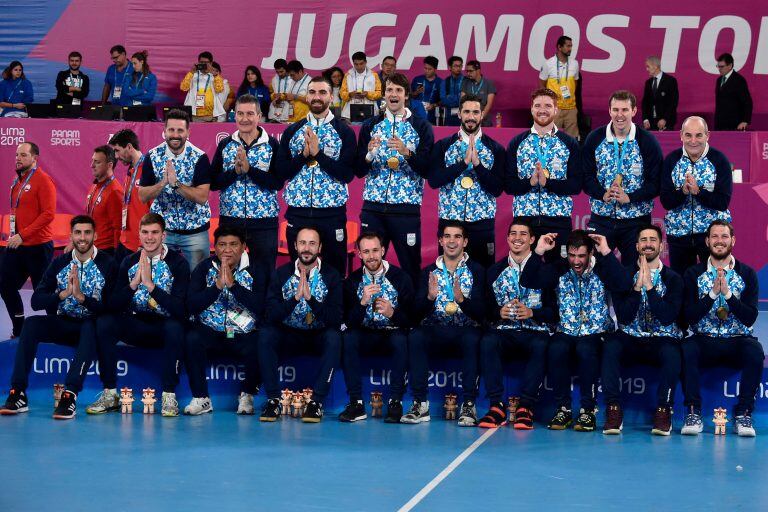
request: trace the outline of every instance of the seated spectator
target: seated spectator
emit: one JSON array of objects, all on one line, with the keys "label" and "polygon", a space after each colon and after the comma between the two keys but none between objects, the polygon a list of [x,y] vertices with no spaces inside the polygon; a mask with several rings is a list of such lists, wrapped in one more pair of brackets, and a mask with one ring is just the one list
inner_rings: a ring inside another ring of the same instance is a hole
[{"label": "seated spectator", "polygon": [[271,101],[268,113],[268,120],[274,122],[288,122],[292,114],[292,106],[290,102],[286,101],[286,95],[294,84],[288,73],[287,68],[287,62],[283,59],[277,59],[273,65],[275,71],[275,75],[272,79],[270,88],[271,96]]},{"label": "seated spectator", "polygon": [[432,124],[436,124],[436,110],[438,101],[440,97],[440,92],[442,85],[442,79],[436,73],[439,62],[437,58],[433,56],[424,57],[424,74],[418,76],[413,79],[411,86],[413,93],[412,100],[419,101],[422,103],[427,117],[425,118]]},{"label": "seated spectator", "polygon": [[132,54],[131,61],[133,71],[125,74],[123,80],[120,104],[124,106],[146,106],[151,105],[157,90],[157,78],[150,70],[147,60],[148,52],[145,50]]},{"label": "seated spectator", "polygon": [[309,112],[309,106],[306,100],[307,90],[311,78],[305,71],[302,64],[298,60],[294,60],[288,63],[287,68],[288,73],[293,83],[285,96],[292,106],[292,113],[289,120],[291,123],[303,120]]},{"label": "seated spectator", "polygon": [[255,65],[249,65],[246,68],[243,80],[237,91],[236,99],[244,95],[249,94],[255,97],[259,104],[261,112],[268,112],[270,103],[270,93],[269,89],[264,82],[260,70]]},{"label": "seated spectator", "polygon": [[0,117],[27,117],[27,113],[25,112],[26,104],[34,102],[34,98],[32,84],[24,75],[22,62],[17,61],[12,61],[2,74],[3,79],[0,83]]},{"label": "seated spectator", "polygon": [[68,56],[68,60],[69,68],[58,73],[55,84],[57,92],[56,102],[59,104],[81,105],[82,101],[88,96],[89,90],[89,77],[80,70],[82,60],[82,56],[79,52],[73,51]]},{"label": "seated spectator", "polygon": [[352,56],[353,68],[347,73],[342,83],[340,93],[340,98],[345,102],[342,112],[342,118],[349,120],[351,117],[351,105],[356,104],[369,105],[373,105],[373,116],[377,116],[379,111],[378,104],[378,100],[382,98],[382,87],[378,75],[370,70],[367,66],[367,58],[365,52],[357,51]]},{"label": "seated spectator", "polygon": [[222,75],[213,75],[213,55],[206,50],[198,55],[198,61],[185,76],[180,86],[181,90],[188,93],[183,104],[192,107],[192,120],[198,122],[212,122],[219,116],[226,113],[218,95],[224,91],[224,85]]},{"label": "seated spectator", "polygon": [[344,78],[344,73],[342,69],[338,67],[333,67],[323,72],[323,76],[331,82],[332,86],[332,99],[331,108],[340,110],[343,106],[343,102],[340,96],[341,89]]},{"label": "seated spectator", "polygon": [[235,91],[230,86],[229,82],[221,74],[221,66],[216,62],[212,62],[212,72],[214,77],[221,76],[224,84],[224,89],[221,93],[217,93],[216,95],[219,101],[223,106],[225,113],[216,117],[215,121],[224,122],[227,118],[227,114],[231,109],[234,104],[235,98]]}]

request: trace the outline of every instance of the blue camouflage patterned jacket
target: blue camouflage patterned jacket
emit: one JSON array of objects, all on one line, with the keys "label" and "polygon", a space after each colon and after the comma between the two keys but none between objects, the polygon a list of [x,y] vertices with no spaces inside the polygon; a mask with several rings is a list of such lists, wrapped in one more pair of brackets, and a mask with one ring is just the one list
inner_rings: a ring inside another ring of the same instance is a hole
[{"label": "blue camouflage patterned jacket", "polygon": [[[253,219],[276,218],[279,213],[277,194],[283,183],[277,173],[276,167],[278,144],[276,139],[268,135],[264,129],[260,128],[260,135],[249,147],[244,143],[237,132],[221,141],[211,162],[211,190],[220,190],[219,205],[221,215],[241,219]],[[235,163],[237,152],[241,146],[245,149],[250,168],[246,174],[238,175],[235,171]]]},{"label": "blue camouflage patterned jacket", "polygon": [[[730,164],[725,156],[714,148],[707,146],[700,158],[694,164],[682,148],[670,153],[663,161],[660,198],[662,204],[668,211],[665,217],[665,230],[668,236],[678,237],[696,234],[705,233],[712,221],[717,220],[731,221],[731,215],[728,207],[732,192],[732,173]],[[693,175],[700,189],[699,194],[684,194],[681,189],[688,173]]]},{"label": "blue camouflage patterned jacket", "polygon": [[669,337],[682,340],[683,334],[677,323],[682,308],[683,298],[683,278],[669,268],[662,265],[660,269],[651,271],[653,288],[647,291],[643,288],[639,291],[634,290],[634,285],[637,281],[638,271],[632,276],[633,288],[627,291],[612,294],[613,304],[620,330],[629,335],[640,338],[661,337]]},{"label": "blue camouflage patterned jacket", "polygon": [[[485,315],[484,290],[485,284],[485,270],[477,263],[470,260],[468,254],[464,253],[463,257],[456,270],[453,274],[445,268],[442,255],[436,261],[422,271],[415,301],[415,322],[427,326],[433,325],[465,327],[476,327],[483,323]],[[452,301],[454,279],[458,279],[464,299],[458,306],[458,311],[453,314],[446,313],[446,305]],[[432,273],[436,276],[438,287],[438,292],[436,300],[432,301],[428,299],[429,277]]]},{"label": "blue camouflage patterned jacket", "polygon": [[[659,193],[662,156],[660,145],[653,135],[633,124],[627,137],[623,143],[619,143],[612,133],[612,123],[591,132],[585,142],[582,152],[582,168],[584,183],[584,191],[589,195],[592,214],[618,219],[632,219],[652,214],[653,200]],[[619,174],[622,180],[621,186],[629,197],[630,202],[626,204],[615,202],[607,203],[603,201],[604,195]]]},{"label": "blue camouflage patterned jacket", "polygon": [[443,139],[435,143],[432,153],[431,169],[428,180],[431,188],[439,188],[438,215],[440,219],[455,220],[470,222],[495,218],[496,210],[496,199],[503,189],[504,150],[500,145],[479,131],[476,144],[480,165],[475,168],[471,163],[467,165],[464,160],[469,143],[469,138],[462,130],[459,133]]},{"label": "blue camouflage patterned jacket", "polygon": [[[371,329],[387,329],[404,328],[409,326],[409,317],[414,297],[413,285],[409,276],[399,268],[384,261],[382,267],[376,275],[372,276],[361,268],[356,270],[344,280],[344,293],[345,323],[349,328],[360,327]],[[390,319],[374,311],[374,300],[382,297],[392,303],[394,313]],[[364,287],[373,283],[381,285],[381,291],[365,306],[361,304]]]},{"label": "blue camouflage patterned jacket", "polygon": [[[555,127],[553,133],[540,137],[534,128],[520,134],[511,140],[507,148],[505,180],[505,191],[514,196],[513,211],[514,217],[525,216],[570,217],[573,209],[573,196],[581,192],[581,164],[579,144],[576,140]],[[543,160],[542,168],[548,170],[549,176],[545,185],[531,186],[530,179],[540,160]]]}]

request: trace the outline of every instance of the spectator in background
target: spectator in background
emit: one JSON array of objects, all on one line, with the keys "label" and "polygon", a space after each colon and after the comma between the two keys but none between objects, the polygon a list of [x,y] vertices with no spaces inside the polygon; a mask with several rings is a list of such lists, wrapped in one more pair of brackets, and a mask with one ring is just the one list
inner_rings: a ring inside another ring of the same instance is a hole
[{"label": "spectator in background", "polygon": [[268,112],[268,120],[275,122],[288,122],[292,114],[292,106],[290,102],[286,101],[286,95],[294,83],[288,74],[287,67],[287,62],[283,59],[277,59],[274,63],[275,76],[272,79],[270,88],[271,94],[271,103]]},{"label": "spectator in background", "polygon": [[350,120],[351,116],[351,104],[369,105],[373,105],[373,116],[379,115],[378,101],[382,98],[382,85],[377,74],[371,71],[367,66],[367,58],[365,52],[357,51],[352,56],[353,68],[348,71],[343,80],[340,92],[341,99],[345,102],[342,112],[342,119]]},{"label": "spectator in background", "polygon": [[333,67],[323,72],[324,77],[329,80],[332,85],[332,97],[331,110],[336,109],[335,114],[340,116],[341,107],[344,105],[340,95],[342,84],[344,80],[344,73],[342,69],[338,67]]},{"label": "spectator in background", "polygon": [[564,35],[557,39],[557,51],[555,55],[544,62],[539,77],[540,87],[555,91],[558,95],[557,105],[558,113],[554,123],[558,128],[574,138],[579,138],[578,121],[578,111],[577,98],[580,94],[580,74],[578,62],[574,59],[570,59],[573,46],[572,39]]},{"label": "spectator in background", "polygon": [[[107,144],[95,148],[92,156],[91,167],[94,179],[85,200],[87,215],[94,219],[96,225],[94,245],[100,252],[102,251],[114,257],[116,249],[120,241],[123,194],[123,188],[119,181],[114,174],[114,167],[117,162],[113,148]],[[71,243],[65,248],[65,253],[73,250]]]},{"label": "spectator in background", "polygon": [[133,72],[124,74],[120,104],[124,106],[146,106],[151,105],[157,90],[157,78],[150,70],[147,59],[148,51],[144,50],[132,55],[131,60]]},{"label": "spectator in background", "polygon": [[290,118],[290,122],[297,122],[304,119],[309,112],[309,106],[307,102],[307,90],[311,77],[305,72],[302,64],[298,60],[294,60],[288,63],[287,68],[288,73],[293,83],[289,91],[286,95],[286,99],[292,104],[292,113]]},{"label": "spectator in background", "polygon": [[677,108],[679,99],[678,86],[676,79],[671,75],[662,72],[660,65],[660,59],[656,56],[651,56],[646,59],[645,65],[650,77],[645,83],[642,103],[643,127],[648,130],[664,130],[673,129],[676,122]]},{"label": "spectator in background", "polygon": [[82,101],[86,98],[89,92],[89,77],[80,71],[82,56],[79,52],[73,51],[68,56],[68,60],[69,68],[58,73],[55,84],[57,92],[56,102],[59,104],[81,105]]},{"label": "spectator in background", "polygon": [[225,113],[223,105],[218,96],[225,89],[222,77],[213,75],[213,56],[209,51],[199,53],[197,62],[184,78],[180,87],[182,91],[187,92],[184,105],[192,107],[192,120],[199,122],[212,122],[217,117]]},{"label": "spectator in background", "polygon": [[483,77],[480,63],[476,60],[471,60],[467,62],[466,70],[468,79],[463,82],[461,96],[471,94],[478,97],[481,102],[483,118],[483,126],[491,126],[490,113],[496,94],[496,89],[494,83],[490,80]]},{"label": "spectator in background", "polygon": [[439,96],[439,102],[444,111],[444,125],[451,126],[460,126],[459,111],[459,107],[464,77],[462,73],[463,63],[463,59],[458,56],[453,56],[448,59],[448,63],[450,74],[442,83]]},{"label": "spectator in background", "polygon": [[221,73],[221,66],[216,62],[212,62],[212,74],[216,77],[221,76],[223,82],[224,88],[222,92],[216,94],[218,100],[222,105],[225,113],[217,116],[215,120],[219,122],[224,122],[227,118],[227,114],[231,109],[234,104],[235,98],[235,91],[231,88],[227,79],[225,79]]},{"label": "spectator in background", "polygon": [[745,131],[751,122],[753,103],[746,81],[743,76],[735,71],[733,56],[728,53],[723,53],[718,57],[717,67],[721,76],[717,78],[715,93],[715,115],[714,130],[734,130]]},{"label": "spectator in background", "polygon": [[249,65],[246,68],[243,80],[237,91],[236,99],[243,95],[248,94],[255,97],[260,107],[260,111],[263,113],[269,112],[270,100],[270,93],[269,89],[264,82],[260,70],[254,65]]},{"label": "spectator in background", "polygon": [[383,59],[380,67],[381,69],[379,75],[380,83],[384,84],[387,78],[395,74],[397,70],[396,68],[397,62],[396,58],[393,56],[388,56]]},{"label": "spectator in background", "polygon": [[0,117],[27,117],[25,110],[26,104],[34,102],[34,97],[32,85],[26,78],[23,71],[23,65],[18,61],[12,61],[2,74],[3,79],[0,83],[0,109],[2,109]]},{"label": "spectator in background", "polygon": [[412,80],[411,87],[414,92],[412,100],[421,102],[426,113],[426,118],[431,124],[436,124],[436,114],[437,104],[440,97],[440,92],[442,84],[442,79],[436,73],[439,63],[438,59],[433,56],[428,56],[423,59],[424,67],[424,74],[416,77]]},{"label": "spectator in background", "polygon": [[118,105],[121,103],[122,87],[125,75],[132,73],[132,67],[128,61],[125,47],[121,45],[115,45],[110,50],[111,59],[114,63],[109,66],[105,74],[104,86],[102,92],[102,103],[110,103]]}]

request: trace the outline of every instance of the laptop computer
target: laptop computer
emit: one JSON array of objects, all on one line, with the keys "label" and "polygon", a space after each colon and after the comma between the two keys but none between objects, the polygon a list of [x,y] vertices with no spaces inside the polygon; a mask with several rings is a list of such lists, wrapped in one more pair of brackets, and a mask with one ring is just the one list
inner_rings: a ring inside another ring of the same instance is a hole
[{"label": "laptop computer", "polygon": [[350,121],[354,123],[360,123],[374,116],[374,105],[370,104],[350,104]]},{"label": "laptop computer", "polygon": [[147,106],[127,106],[122,108],[122,117],[124,121],[145,122],[155,120],[156,116],[156,108],[151,105]]},{"label": "laptop computer", "polygon": [[86,118],[90,120],[114,120],[119,119],[121,110],[119,105],[98,105],[96,106],[92,106],[85,111]]},{"label": "laptop computer", "polygon": [[162,120],[165,120],[166,115],[170,110],[177,109],[181,110],[186,111],[190,118],[192,117],[192,107],[188,105],[179,105],[175,106],[167,106],[162,108]]},{"label": "laptop computer", "polygon": [[27,113],[30,118],[48,118],[53,117],[52,109],[53,105],[46,103],[45,104],[39,103],[26,104],[26,109]]},{"label": "laptop computer", "polygon": [[53,116],[59,118],[80,118],[83,112],[81,105],[61,104],[53,105]]}]

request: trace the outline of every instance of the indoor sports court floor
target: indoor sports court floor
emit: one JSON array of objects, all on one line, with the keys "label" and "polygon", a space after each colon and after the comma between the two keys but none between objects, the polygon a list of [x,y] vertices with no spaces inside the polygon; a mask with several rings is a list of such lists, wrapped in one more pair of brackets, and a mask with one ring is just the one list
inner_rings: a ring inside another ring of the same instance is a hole
[{"label": "indoor sports court floor", "polygon": [[[691,438],[678,435],[682,418],[674,417],[674,434],[668,438],[649,435],[650,425],[626,425],[623,436],[607,437],[599,433],[551,432],[538,423],[533,432],[519,432],[507,427],[494,431],[462,428],[434,416],[440,405],[433,404],[433,422],[419,425],[389,425],[376,418],[352,424],[340,424],[331,410],[321,424],[304,424],[290,417],[272,425],[234,414],[234,404],[219,403],[211,416],[169,418],[139,414],[90,416],[81,413],[73,422],[52,421],[49,408],[33,405],[50,402],[50,390],[31,390],[31,412],[17,417],[0,417],[0,511],[60,511],[207,510],[338,510],[342,511],[449,510],[731,510],[768,510],[768,444],[768,424],[763,413],[756,423],[759,437],[713,436],[709,417],[703,435]],[[756,331],[765,342],[768,332],[768,312],[761,312]],[[0,332],[10,327],[0,322]]]}]

